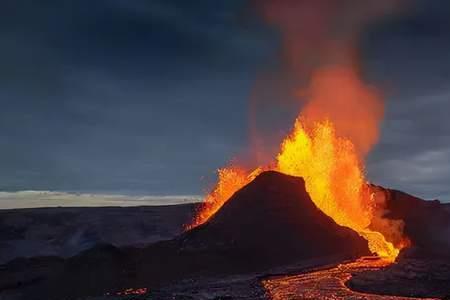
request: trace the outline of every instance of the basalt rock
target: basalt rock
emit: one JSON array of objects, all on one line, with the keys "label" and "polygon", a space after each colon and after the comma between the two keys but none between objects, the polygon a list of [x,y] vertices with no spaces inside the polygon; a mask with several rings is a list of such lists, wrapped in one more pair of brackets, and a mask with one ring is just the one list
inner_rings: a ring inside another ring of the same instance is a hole
[{"label": "basalt rock", "polygon": [[411,240],[411,247],[402,252],[401,256],[414,257],[443,257],[450,258],[450,212],[448,204],[444,204],[436,200],[431,201],[422,199],[397,190],[388,189],[376,186],[372,186],[374,190],[377,194],[382,194],[385,200],[385,204],[384,218],[388,220],[395,220],[400,221],[404,224],[403,229],[404,234]]}]

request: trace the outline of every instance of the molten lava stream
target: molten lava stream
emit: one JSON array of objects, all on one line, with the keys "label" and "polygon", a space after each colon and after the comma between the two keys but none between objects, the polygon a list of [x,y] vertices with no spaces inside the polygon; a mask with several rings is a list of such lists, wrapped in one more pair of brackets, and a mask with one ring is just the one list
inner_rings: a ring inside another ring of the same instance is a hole
[{"label": "molten lava stream", "polygon": [[258,168],[251,172],[235,166],[219,170],[219,180],[213,191],[206,198],[189,229],[204,223],[221,208],[224,203],[237,191],[251,181],[265,169],[272,169],[289,175],[301,177],[305,180],[306,189],[315,205],[334,220],[337,224],[351,228],[368,241],[369,248],[372,252],[389,261],[394,261],[401,249],[391,242],[387,241],[383,233],[371,230],[369,227],[374,217],[375,201],[366,184],[360,160],[351,141],[337,136],[333,124],[328,121],[316,122],[310,127],[306,128],[301,121],[297,120],[291,135],[286,138],[277,157],[277,164],[275,168]]},{"label": "molten lava stream", "polygon": [[367,258],[361,258],[352,262],[340,264],[331,268],[293,275],[280,276],[263,279],[262,284],[270,299],[274,300],[321,299],[327,300],[331,299],[338,300],[352,299],[377,300],[438,300],[435,298],[418,298],[384,295],[368,294],[351,290],[346,284],[354,274],[364,272],[377,270],[388,265],[389,262],[377,259]]},{"label": "molten lava stream", "polygon": [[375,204],[372,196],[366,186],[364,176],[359,158],[350,140],[336,136],[334,126],[328,121],[315,123],[312,129],[307,131],[301,122],[297,120],[292,134],[283,142],[281,151],[277,158],[278,170],[286,174],[304,178],[307,190],[316,206],[333,219],[337,224],[351,228],[357,232],[368,241],[369,249],[381,257],[394,261],[400,251],[392,243],[387,241],[382,233],[373,231],[368,228],[372,221]]}]

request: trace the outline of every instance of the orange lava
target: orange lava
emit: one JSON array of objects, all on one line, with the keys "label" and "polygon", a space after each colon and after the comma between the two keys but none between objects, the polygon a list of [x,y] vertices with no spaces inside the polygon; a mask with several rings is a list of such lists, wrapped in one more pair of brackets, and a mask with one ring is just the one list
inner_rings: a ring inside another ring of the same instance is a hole
[{"label": "orange lava", "polygon": [[[357,232],[368,241],[369,249],[374,253],[390,261],[394,261],[403,246],[399,245],[395,246],[391,242],[387,241],[382,233],[370,230],[369,226],[374,216],[375,202],[373,197],[367,187],[362,167],[354,146],[349,139],[337,137],[333,124],[329,121],[317,122],[308,130],[299,119],[295,124],[292,134],[288,136],[282,144],[280,152],[277,157],[277,165],[271,168],[267,167],[266,170],[271,169],[287,174],[304,178],[307,190],[316,206],[333,219],[337,224],[351,228]],[[188,228],[192,228],[204,223],[220,209],[223,205],[234,193],[254,179],[264,168],[258,168],[252,172],[233,166],[219,170],[219,180],[215,188],[206,198],[199,210],[193,222]]]},{"label": "orange lava", "polygon": [[328,121],[318,122],[309,130],[305,128],[301,121],[297,120],[292,134],[283,142],[281,151],[277,158],[277,170],[283,173],[304,178],[307,190],[316,206],[333,219],[337,224],[351,228],[357,232],[368,241],[369,249],[381,257],[394,261],[400,251],[379,232],[371,231],[369,227],[372,221],[375,203],[373,198],[366,186],[363,170],[353,143],[348,139],[337,137],[332,123]]},{"label": "orange lava", "polygon": [[148,293],[148,289],[146,288],[136,288],[138,289],[133,288],[129,288],[125,290],[117,293],[116,295],[122,296],[137,295],[143,295]]},{"label": "orange lava", "polygon": [[390,264],[388,262],[370,257],[365,257],[354,261],[340,264],[334,267],[320,270],[316,270],[296,275],[291,275],[279,276],[263,279],[262,285],[271,300],[283,300],[287,299],[294,300],[301,299],[332,300],[344,300],[348,299],[369,300],[437,300],[437,298],[419,298],[371,294],[363,293],[351,290],[346,284],[354,274],[370,271],[378,270]]},{"label": "orange lava", "polygon": [[[234,193],[249,182],[263,170],[274,170],[287,174],[304,178],[307,190],[316,206],[340,225],[351,228],[368,241],[369,248],[372,252],[389,261],[394,261],[400,250],[408,244],[399,224],[389,223],[380,231],[374,231],[369,225],[379,222],[384,214],[383,203],[377,203],[376,198],[366,183],[363,165],[366,156],[378,141],[380,130],[380,124],[384,114],[383,102],[379,91],[365,82],[362,77],[357,44],[360,34],[367,24],[386,14],[395,11],[396,1],[384,0],[342,4],[341,1],[333,0],[314,1],[310,0],[263,0],[255,2],[270,25],[279,30],[283,48],[284,57],[289,67],[289,75],[294,77],[297,83],[294,93],[302,104],[302,109],[291,133],[281,144],[280,152],[272,161],[268,161],[254,171],[234,166],[219,170],[219,179],[216,187],[206,198],[195,219],[189,228],[202,224],[215,214]],[[262,152],[266,149],[257,149]]]},{"label": "orange lava", "polygon": [[243,168],[232,166],[224,168],[218,170],[218,180],[217,184],[211,193],[207,195],[204,201],[197,211],[192,224],[187,225],[185,229],[190,229],[202,224],[205,222],[220,209],[227,200],[236,192],[244,186],[251,182],[254,178],[262,172],[262,168],[257,168],[252,172],[248,172]]}]

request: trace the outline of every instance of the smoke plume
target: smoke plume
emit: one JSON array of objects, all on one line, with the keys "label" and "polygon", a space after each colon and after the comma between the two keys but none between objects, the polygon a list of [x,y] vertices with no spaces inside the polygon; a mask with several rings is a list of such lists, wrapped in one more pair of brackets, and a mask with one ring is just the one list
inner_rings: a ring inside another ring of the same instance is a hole
[{"label": "smoke plume", "polygon": [[[254,2],[268,24],[279,30],[282,46],[282,57],[285,64],[284,70],[294,81],[289,92],[300,102],[302,107],[301,116],[306,124],[320,120],[327,119],[333,122],[339,135],[351,139],[362,160],[379,138],[379,125],[383,117],[383,105],[380,92],[375,88],[364,82],[361,73],[361,63],[359,47],[361,36],[371,24],[397,11],[400,6],[399,0],[260,0]],[[252,124],[252,139],[261,140],[266,133],[253,129],[259,125]],[[252,105],[253,110],[258,110],[261,105],[257,103]],[[258,96],[251,100],[258,102]],[[252,111],[253,116],[259,113]]]}]

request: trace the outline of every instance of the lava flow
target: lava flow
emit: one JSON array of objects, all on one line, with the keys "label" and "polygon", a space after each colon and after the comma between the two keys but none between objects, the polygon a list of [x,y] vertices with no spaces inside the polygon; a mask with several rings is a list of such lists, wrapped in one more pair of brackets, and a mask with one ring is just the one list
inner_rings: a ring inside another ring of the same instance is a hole
[{"label": "lava flow", "polygon": [[374,203],[369,190],[366,186],[362,169],[353,145],[348,139],[336,137],[334,126],[328,121],[316,123],[309,134],[301,122],[297,120],[293,134],[285,140],[282,146],[282,150],[278,156],[278,170],[289,175],[304,177],[307,190],[316,206],[333,219],[337,224],[351,228],[357,232],[368,241],[369,249],[380,256],[390,260],[395,260],[400,250],[384,238],[383,234],[369,229],[373,217]]},{"label": "lava flow", "polygon": [[366,258],[361,258],[353,262],[343,263],[333,267],[309,272],[296,275],[279,276],[265,279],[261,282],[265,289],[271,300],[283,300],[288,299],[292,300],[303,299],[331,299],[338,300],[342,299],[377,300],[412,300],[416,299],[429,300],[438,300],[435,298],[418,298],[395,296],[383,295],[365,294],[360,292],[352,291],[346,284],[353,274],[368,271],[376,270],[387,266],[388,262],[381,260],[368,257]]}]

